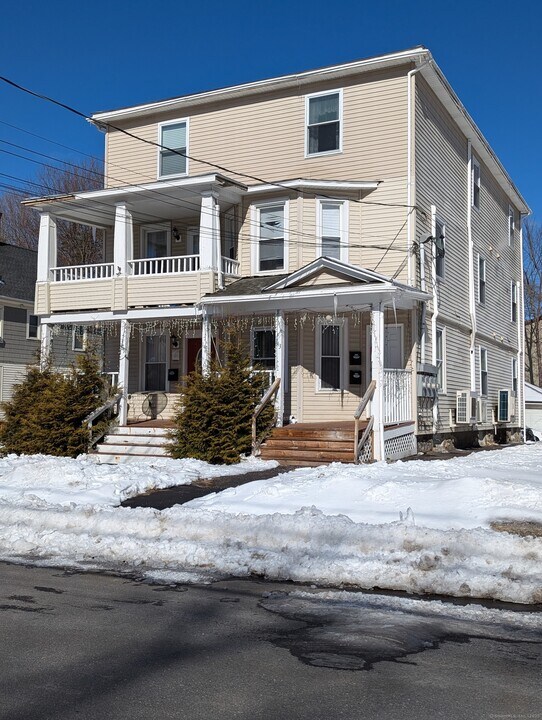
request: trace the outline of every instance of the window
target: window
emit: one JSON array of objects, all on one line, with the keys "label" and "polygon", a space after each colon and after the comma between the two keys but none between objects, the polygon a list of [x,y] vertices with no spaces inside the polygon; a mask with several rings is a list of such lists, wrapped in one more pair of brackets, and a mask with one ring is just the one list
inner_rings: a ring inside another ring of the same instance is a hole
[{"label": "window", "polygon": [[318,390],[334,391],[341,389],[343,382],[343,352],[344,328],[342,323],[325,324],[319,324],[317,338],[318,345],[317,350],[317,356],[319,363],[318,371],[319,379]]},{"label": "window", "polygon": [[484,347],[480,347],[480,393],[483,397],[488,395],[488,364],[487,351]]},{"label": "window", "polygon": [[306,147],[306,152],[308,156],[325,153],[341,151],[341,126],[342,104],[342,91],[334,91],[336,92],[307,96],[306,101],[307,130]]},{"label": "window", "polygon": [[73,326],[72,347],[73,351],[78,352],[82,352],[86,350],[87,340],[87,331],[84,325]]},{"label": "window", "polygon": [[347,224],[345,216],[346,212],[346,203],[341,202],[318,200],[317,205],[317,233],[319,245],[319,256],[323,256],[337,259],[347,262],[347,242],[345,229]]},{"label": "window", "polygon": [[445,392],[446,383],[445,360],[445,330],[442,328],[436,328],[435,349],[435,364],[437,368],[437,383],[439,391]]},{"label": "window", "polygon": [[481,182],[480,169],[480,165],[476,158],[472,157],[471,181],[472,203],[473,206],[479,209],[480,207],[480,192]]},{"label": "window", "polygon": [[515,323],[517,320],[517,285],[513,280],[510,287],[511,291],[511,321]]},{"label": "window", "polygon": [[159,125],[159,144],[162,146],[159,151],[159,169],[158,173],[159,177],[166,177],[187,174],[187,136],[188,124],[187,120]]},{"label": "window", "polygon": [[264,272],[281,270],[285,270],[285,203],[258,207],[257,210],[257,223],[259,231],[259,236],[257,246],[257,259],[256,268],[258,272]]},{"label": "window", "polygon": [[261,329],[253,329],[252,336],[252,361],[253,365],[268,370],[275,370],[275,331],[266,327]]},{"label": "window", "polygon": [[29,314],[28,312],[27,317],[27,339],[39,339],[39,319],[37,315]]},{"label": "window", "polygon": [[518,363],[517,358],[512,358],[512,388],[513,392],[517,395],[518,389]]},{"label": "window", "polygon": [[509,204],[508,217],[508,230],[509,246],[512,246],[514,243],[515,221],[515,212],[513,207]]},{"label": "window", "polygon": [[445,225],[443,221],[437,218],[435,221],[435,240],[434,244],[435,260],[435,271],[438,278],[444,278],[445,234]]},{"label": "window", "polygon": [[478,300],[480,304],[484,304],[486,300],[486,260],[480,254],[478,257]]}]

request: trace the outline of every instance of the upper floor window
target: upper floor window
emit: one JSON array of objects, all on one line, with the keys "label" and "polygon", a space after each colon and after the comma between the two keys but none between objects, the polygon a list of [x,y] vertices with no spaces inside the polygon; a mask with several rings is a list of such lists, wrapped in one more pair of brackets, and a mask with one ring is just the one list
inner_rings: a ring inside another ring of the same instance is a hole
[{"label": "upper floor window", "polygon": [[486,260],[480,254],[478,257],[478,299],[479,303],[484,304],[486,300]]},{"label": "upper floor window", "polygon": [[346,220],[345,216],[346,212],[346,203],[339,201],[331,201],[317,200],[317,216],[318,256],[323,256],[340,260],[347,262]]},{"label": "upper floor window", "polygon": [[325,153],[341,151],[341,144],[342,94],[341,90],[329,93],[320,93],[316,95],[307,96],[306,101],[307,130],[306,145],[306,152],[308,156]]},{"label": "upper floor window", "polygon": [[285,203],[279,204],[267,205],[256,208],[257,216],[257,223],[259,235],[257,241],[256,272],[280,271],[286,269]]},{"label": "upper floor window", "polygon": [[481,184],[480,165],[478,161],[475,157],[472,157],[471,182],[472,201],[472,205],[477,208],[480,208],[480,188]]},{"label": "upper floor window", "polygon": [[511,287],[510,285],[511,293],[511,321],[515,323],[517,320],[517,286],[515,281],[511,281]]},{"label": "upper floor window", "polygon": [[508,217],[508,230],[509,244],[511,247],[514,243],[515,221],[515,212],[513,207],[509,204]]},{"label": "upper floor window", "polygon": [[445,237],[446,227],[444,222],[436,217],[435,224],[435,241],[434,245],[435,259],[435,271],[438,278],[444,278],[445,254]]},{"label": "upper floor window", "polygon": [[187,147],[188,123],[186,120],[159,125],[159,143],[161,147],[159,151],[159,177],[167,177],[187,174]]},{"label": "upper floor window", "polygon": [[38,316],[28,313],[27,316],[27,339],[39,339],[39,320]]}]

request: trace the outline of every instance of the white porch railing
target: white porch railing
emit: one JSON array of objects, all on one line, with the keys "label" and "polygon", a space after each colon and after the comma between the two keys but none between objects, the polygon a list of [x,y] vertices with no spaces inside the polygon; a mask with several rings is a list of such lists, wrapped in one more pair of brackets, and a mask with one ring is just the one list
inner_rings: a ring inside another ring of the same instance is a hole
[{"label": "white porch railing", "polygon": [[239,275],[239,269],[240,265],[239,261],[222,256],[222,270],[224,275],[237,276]]},{"label": "white porch railing", "polygon": [[94,280],[111,278],[114,274],[114,263],[102,263],[100,264],[93,264],[74,266],[59,267],[51,268],[51,280],[54,282],[66,282],[86,280]]},{"label": "white porch railing", "polygon": [[384,369],[383,374],[383,384],[384,424],[408,422],[412,420],[411,389],[412,383],[410,370],[394,369]]},{"label": "white porch railing", "polygon": [[200,267],[200,259],[199,255],[188,255],[184,256],[178,256],[154,258],[145,258],[127,261],[131,274],[136,276],[162,274],[176,274],[199,271]]}]

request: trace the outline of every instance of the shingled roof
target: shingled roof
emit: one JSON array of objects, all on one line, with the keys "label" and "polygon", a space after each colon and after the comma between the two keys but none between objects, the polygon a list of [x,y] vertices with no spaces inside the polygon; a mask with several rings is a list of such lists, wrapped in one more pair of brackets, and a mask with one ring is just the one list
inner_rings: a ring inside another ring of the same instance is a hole
[{"label": "shingled roof", "polygon": [[22,300],[33,301],[34,299],[37,270],[37,252],[32,250],[0,242],[0,296]]}]

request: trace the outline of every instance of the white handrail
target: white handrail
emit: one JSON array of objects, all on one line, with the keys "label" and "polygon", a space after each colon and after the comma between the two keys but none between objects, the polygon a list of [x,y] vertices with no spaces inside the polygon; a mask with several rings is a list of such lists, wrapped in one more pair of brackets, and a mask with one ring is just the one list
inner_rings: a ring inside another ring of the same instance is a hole
[{"label": "white handrail", "polygon": [[200,259],[199,255],[185,255],[183,256],[172,256],[156,258],[143,258],[127,261],[132,275],[136,275],[175,274],[200,271]]},{"label": "white handrail", "polygon": [[240,262],[236,260],[229,258],[225,256],[222,256],[222,268],[224,275],[238,276],[239,274]]},{"label": "white handrail", "polygon": [[73,266],[54,267],[50,269],[52,282],[69,282],[85,280],[90,280],[107,279],[113,277],[114,273],[114,263],[102,263],[98,264],[92,264]]}]

